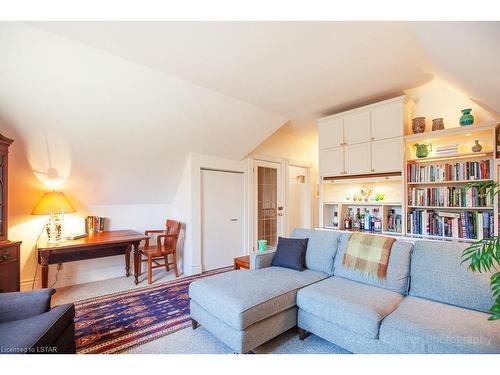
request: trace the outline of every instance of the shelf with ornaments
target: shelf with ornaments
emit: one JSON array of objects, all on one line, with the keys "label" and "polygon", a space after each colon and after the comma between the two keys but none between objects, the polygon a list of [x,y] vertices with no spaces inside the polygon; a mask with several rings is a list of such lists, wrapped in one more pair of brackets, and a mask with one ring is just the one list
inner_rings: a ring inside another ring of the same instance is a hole
[{"label": "shelf with ornaments", "polygon": [[323,181],[323,228],[329,229],[350,230],[374,233],[388,233],[401,234],[403,217],[402,210],[402,180],[400,175],[378,177],[368,176],[363,178]]},{"label": "shelf with ornaments", "polygon": [[496,161],[498,122],[492,122],[465,126],[461,126],[430,132],[410,135],[405,137],[406,144],[405,195],[405,235],[414,238],[439,239],[463,241],[472,241],[498,234],[498,202],[485,202],[484,193],[476,187],[464,189],[470,182],[485,182],[498,181],[498,170]]}]

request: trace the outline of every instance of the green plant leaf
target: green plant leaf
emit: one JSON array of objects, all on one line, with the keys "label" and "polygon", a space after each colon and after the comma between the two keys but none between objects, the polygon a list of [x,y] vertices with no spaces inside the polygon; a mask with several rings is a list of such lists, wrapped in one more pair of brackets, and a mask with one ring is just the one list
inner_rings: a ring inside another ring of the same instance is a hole
[{"label": "green plant leaf", "polygon": [[[496,236],[476,241],[463,251],[461,264],[468,263],[468,269],[474,272],[489,272],[496,270],[500,267],[500,238]],[[479,189],[479,193],[488,198],[487,205],[492,205],[495,200],[500,194],[500,182],[487,181],[489,182],[474,182],[466,184],[463,188],[464,192],[474,187]],[[500,272],[495,272],[490,279],[490,284],[491,292],[493,297],[494,303],[490,310],[491,315],[488,319],[492,321],[500,319]]]},{"label": "green plant leaf", "polygon": [[462,263],[469,262],[469,269],[473,272],[490,272],[492,267],[494,267],[495,263],[499,264],[499,263],[495,256],[498,248],[500,239],[496,237],[489,238],[477,241],[472,244],[462,252]]},{"label": "green plant leaf", "polygon": [[496,320],[500,319],[500,272],[496,272],[498,273],[493,274],[490,279],[490,284],[493,296],[495,301],[493,305],[490,310],[491,316],[488,320]]}]

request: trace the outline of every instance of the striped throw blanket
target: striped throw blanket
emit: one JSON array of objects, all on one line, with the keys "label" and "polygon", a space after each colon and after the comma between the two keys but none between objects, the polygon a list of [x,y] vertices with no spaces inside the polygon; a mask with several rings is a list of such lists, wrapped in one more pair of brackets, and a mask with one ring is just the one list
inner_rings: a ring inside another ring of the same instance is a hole
[{"label": "striped throw blanket", "polygon": [[385,279],[390,254],[393,243],[396,239],[388,237],[358,233],[353,233],[348,242],[346,251],[343,260],[343,264],[348,268],[356,270],[363,274],[379,279]]}]

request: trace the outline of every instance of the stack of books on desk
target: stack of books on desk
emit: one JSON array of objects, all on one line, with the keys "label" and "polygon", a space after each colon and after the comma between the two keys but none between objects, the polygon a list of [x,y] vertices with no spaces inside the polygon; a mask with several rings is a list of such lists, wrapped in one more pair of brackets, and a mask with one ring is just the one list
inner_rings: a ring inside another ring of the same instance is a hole
[{"label": "stack of books on desk", "polygon": [[95,233],[104,231],[105,223],[105,217],[89,216],[87,216],[85,222],[85,227],[86,233]]}]

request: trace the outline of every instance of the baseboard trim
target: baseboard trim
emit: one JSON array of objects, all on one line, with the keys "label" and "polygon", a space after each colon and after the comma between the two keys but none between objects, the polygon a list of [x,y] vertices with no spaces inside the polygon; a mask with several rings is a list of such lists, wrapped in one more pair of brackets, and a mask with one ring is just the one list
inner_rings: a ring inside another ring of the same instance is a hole
[{"label": "baseboard trim", "polygon": [[[33,283],[33,279],[26,280],[22,280],[20,284],[20,290],[23,291],[28,291],[34,289],[40,289],[41,287],[41,279],[37,278]],[[33,284],[33,288],[32,287]]]},{"label": "baseboard trim", "polygon": [[[93,282],[105,280],[125,276],[125,271],[123,265],[112,265],[114,266],[104,267],[100,269],[83,269],[79,272],[68,272],[63,269],[58,276],[57,282],[55,282],[55,277],[57,270],[52,267],[49,271],[48,287],[58,288]],[[33,279],[26,279],[21,281],[20,286],[21,290],[27,291],[32,289]],[[33,289],[38,289],[42,288],[41,279],[39,273],[34,283]],[[133,276],[133,268],[131,272]],[[40,268],[37,272],[40,273]]]},{"label": "baseboard trim", "polygon": [[202,272],[202,266],[201,264],[199,265],[192,265],[191,267],[191,271],[190,276],[193,275],[201,274]]}]

